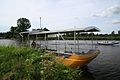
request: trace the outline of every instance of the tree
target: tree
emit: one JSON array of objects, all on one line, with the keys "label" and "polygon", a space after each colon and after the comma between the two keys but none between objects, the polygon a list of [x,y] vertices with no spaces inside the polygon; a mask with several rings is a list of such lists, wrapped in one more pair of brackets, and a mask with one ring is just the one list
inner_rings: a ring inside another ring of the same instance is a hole
[{"label": "tree", "polygon": [[17,21],[17,32],[20,32],[27,31],[27,28],[28,30],[31,26],[31,24],[29,20],[25,18],[19,18]]},{"label": "tree", "polygon": [[120,34],[120,29],[118,32],[119,36]]},{"label": "tree", "polygon": [[116,33],[113,31],[112,30],[111,35],[114,35]]},{"label": "tree", "polygon": [[15,33],[17,29],[17,27],[13,27],[13,25],[10,29],[11,34],[12,33]]},{"label": "tree", "polygon": [[48,31],[50,30],[45,27],[43,30],[44,31]]},{"label": "tree", "polygon": [[17,27],[13,27],[13,25],[10,29],[11,36],[12,38],[16,38],[17,34],[16,35],[17,31],[16,33]]}]

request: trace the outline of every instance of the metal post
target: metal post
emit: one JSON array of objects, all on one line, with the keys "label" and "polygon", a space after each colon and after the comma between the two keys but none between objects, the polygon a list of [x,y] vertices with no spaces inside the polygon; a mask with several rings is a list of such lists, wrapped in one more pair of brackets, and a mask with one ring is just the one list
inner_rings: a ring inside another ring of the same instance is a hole
[{"label": "metal post", "polygon": [[79,31],[77,34],[77,38],[78,50],[78,54],[79,52]]},{"label": "metal post", "polygon": [[[59,42],[59,35],[58,35],[58,52],[60,52],[60,42]],[[58,54],[58,56],[60,55]],[[59,34],[59,33],[58,33]]]},{"label": "metal post", "polygon": [[21,43],[23,44],[23,37],[22,33],[19,33],[22,39]]},{"label": "metal post", "polygon": [[42,30],[41,23],[41,16],[40,19],[40,27]]},{"label": "metal post", "polygon": [[[65,40],[62,35],[60,35],[63,40],[65,41]],[[67,43],[66,41],[66,48],[68,44]],[[69,45],[68,47],[70,49],[71,49]],[[58,34],[60,34],[59,31]]]},{"label": "metal post", "polygon": [[35,48],[37,48],[37,41],[38,37],[36,33],[36,44]]},{"label": "metal post", "polygon": [[[56,41],[56,52],[57,50],[57,39]],[[56,34],[56,38],[59,38],[57,36]]]},{"label": "metal post", "polygon": [[92,50],[93,48],[93,31],[92,33]]},{"label": "metal post", "polygon": [[22,37],[22,45],[23,43],[23,35]]},{"label": "metal post", "polygon": [[76,32],[74,30],[74,46],[75,48],[74,52],[76,52]]},{"label": "metal post", "polygon": [[30,37],[28,32],[28,44],[30,48]]},{"label": "metal post", "polygon": [[40,36],[40,49],[42,49],[41,38]]},{"label": "metal post", "polygon": [[66,39],[65,42],[65,47],[64,52],[65,52],[67,48],[66,43]]},{"label": "metal post", "polygon": [[46,40],[46,32],[45,35],[45,49],[47,49]]},{"label": "metal post", "polygon": [[78,42],[78,54],[79,52],[79,38],[77,42]]}]

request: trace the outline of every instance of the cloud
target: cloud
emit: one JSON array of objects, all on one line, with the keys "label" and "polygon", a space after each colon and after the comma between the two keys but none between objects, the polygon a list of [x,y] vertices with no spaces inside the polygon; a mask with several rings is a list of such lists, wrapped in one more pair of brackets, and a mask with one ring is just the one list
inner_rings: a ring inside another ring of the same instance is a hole
[{"label": "cloud", "polygon": [[119,5],[116,5],[112,6],[108,8],[105,10],[103,10],[102,12],[92,15],[95,17],[108,17],[114,15],[119,15],[120,13],[120,6]]},{"label": "cloud", "polygon": [[112,20],[112,24],[120,24],[120,20]]},{"label": "cloud", "polygon": [[119,5],[115,5],[113,6],[109,8],[108,7],[108,11],[112,14],[120,14],[120,6]]}]

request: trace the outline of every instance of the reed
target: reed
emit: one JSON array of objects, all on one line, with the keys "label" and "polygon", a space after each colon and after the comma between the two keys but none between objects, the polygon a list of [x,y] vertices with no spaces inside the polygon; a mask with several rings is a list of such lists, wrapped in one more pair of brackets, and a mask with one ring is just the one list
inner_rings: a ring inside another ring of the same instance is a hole
[{"label": "reed", "polygon": [[77,74],[81,71],[80,70],[74,69],[68,67],[63,65],[64,64],[57,63],[55,59],[57,58],[53,55],[46,53],[43,51],[30,48],[23,47],[7,46],[0,46],[0,79],[7,80],[76,80],[80,74]]}]

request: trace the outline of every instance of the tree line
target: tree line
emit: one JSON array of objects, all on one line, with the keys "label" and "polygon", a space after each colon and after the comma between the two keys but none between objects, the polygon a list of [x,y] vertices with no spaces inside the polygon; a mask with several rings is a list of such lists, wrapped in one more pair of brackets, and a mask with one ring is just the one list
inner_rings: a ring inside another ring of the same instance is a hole
[{"label": "tree line", "polygon": [[[28,29],[31,27],[31,23],[29,19],[25,18],[19,18],[17,21],[17,26],[11,26],[10,31],[6,32],[1,32],[0,34],[0,38],[1,38],[13,39],[11,38],[15,39],[20,38],[19,32],[20,34],[20,32],[29,31]],[[36,30],[48,31],[50,31],[46,28],[41,29],[43,28],[39,29]]]},{"label": "tree line", "polygon": [[[31,21],[30,23],[29,19],[25,18],[19,18],[17,21],[17,26],[11,26],[10,31],[3,33],[1,31],[0,36],[0,38],[15,39],[20,39],[20,35],[19,34],[20,32],[29,31],[28,29],[31,27]],[[113,31],[109,34],[101,34],[87,33],[77,33],[76,36],[79,40],[84,40],[82,39],[87,40],[94,39],[94,40],[98,39],[96,40],[120,40],[120,31],[119,29],[117,34],[116,35],[115,31]],[[74,33],[67,33],[63,35],[65,38],[66,39],[73,40]],[[50,30],[46,28],[42,28],[40,29],[34,29],[32,30],[44,31],[48,31]],[[57,39],[55,37],[51,37],[50,39]],[[93,36],[95,37],[91,37],[91,35]]]}]

